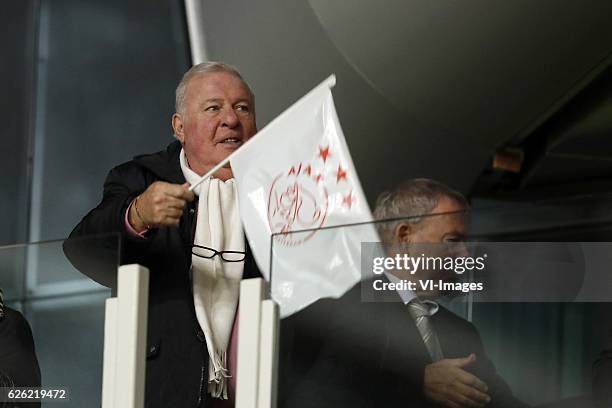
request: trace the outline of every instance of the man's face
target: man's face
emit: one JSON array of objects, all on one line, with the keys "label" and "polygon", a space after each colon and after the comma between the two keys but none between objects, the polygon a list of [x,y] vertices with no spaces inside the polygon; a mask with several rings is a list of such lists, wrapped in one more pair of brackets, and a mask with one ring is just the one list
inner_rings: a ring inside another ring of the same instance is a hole
[{"label": "man's face", "polygon": [[446,197],[442,197],[433,209],[430,214],[445,214],[443,215],[433,215],[424,217],[421,222],[414,227],[404,239],[408,239],[413,243],[430,243],[434,244],[443,243],[459,243],[465,240],[466,232],[464,213],[464,208],[453,199]]},{"label": "man's face", "polygon": [[[468,255],[464,244],[466,233],[464,207],[454,200],[447,197],[441,197],[429,216],[424,217],[418,224],[400,224],[395,231],[395,242],[399,245],[396,249],[413,257],[423,256],[444,258],[451,257],[464,257]],[[421,269],[412,275],[404,271],[395,274],[402,279],[407,279],[417,282],[418,287],[418,280],[426,280],[431,279],[436,280],[453,281],[457,279],[455,272],[446,270],[428,269]],[[437,291],[425,293],[417,290],[420,297],[437,297],[442,294]]]},{"label": "man's face", "polygon": [[[196,76],[189,81],[186,88],[183,114],[175,114],[172,121],[174,130],[178,140],[182,143],[190,168],[199,175],[203,175],[213,167],[241,146],[257,132],[254,108],[254,102],[249,91],[240,79],[226,72],[214,72]],[[225,181],[233,176],[229,164],[214,175]]]}]

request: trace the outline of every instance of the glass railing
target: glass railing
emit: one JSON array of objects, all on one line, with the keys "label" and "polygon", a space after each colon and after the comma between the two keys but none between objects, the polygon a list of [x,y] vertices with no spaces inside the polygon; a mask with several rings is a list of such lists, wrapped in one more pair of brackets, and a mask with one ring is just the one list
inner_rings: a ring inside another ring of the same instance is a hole
[{"label": "glass railing", "polygon": [[[605,212],[587,211],[581,221],[578,206],[586,203],[578,200],[568,207],[566,202],[519,206],[506,210],[479,209],[449,214],[419,216],[379,222],[277,234],[272,237],[270,295],[280,305],[279,407],[372,406],[420,406],[441,397],[442,387],[431,386],[424,391],[425,373],[433,373],[433,361],[451,362],[487,385],[486,395],[503,406],[574,404],[582,407],[592,407],[593,367],[596,360],[612,365],[599,354],[610,346],[607,330],[612,327],[612,234]],[[414,297],[423,302],[435,339],[432,344],[424,342],[412,304]],[[468,359],[474,352],[476,361]]]},{"label": "glass railing", "polygon": [[[0,322],[0,378],[4,386],[31,387],[39,383],[43,390],[61,390],[53,397],[66,396],[61,401],[61,407],[93,407],[100,406],[102,386],[102,375],[105,299],[111,295],[110,289],[97,283],[92,279],[114,281],[118,265],[118,235],[109,235],[0,247],[0,288],[4,291],[5,316]],[[59,406],[46,392],[47,398],[42,398],[42,406]]]}]

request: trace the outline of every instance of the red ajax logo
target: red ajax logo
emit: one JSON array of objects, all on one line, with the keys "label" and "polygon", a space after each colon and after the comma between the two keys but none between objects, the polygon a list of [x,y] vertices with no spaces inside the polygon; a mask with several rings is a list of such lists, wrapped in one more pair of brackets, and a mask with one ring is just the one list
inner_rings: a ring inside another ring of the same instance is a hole
[{"label": "red ajax logo", "polygon": [[[269,225],[272,233],[277,234],[275,238],[278,243],[288,246],[301,244],[313,237],[320,227],[324,227],[329,214],[330,206],[330,195],[327,188],[347,183],[347,170],[340,165],[329,167],[328,159],[332,156],[328,146],[320,147],[317,155],[312,165],[308,163],[300,163],[275,177],[268,190],[268,204],[267,213]],[[351,192],[340,196],[342,206],[350,209],[354,203],[354,198]],[[291,231],[310,230],[291,234]],[[324,172],[326,166],[333,171]]]}]

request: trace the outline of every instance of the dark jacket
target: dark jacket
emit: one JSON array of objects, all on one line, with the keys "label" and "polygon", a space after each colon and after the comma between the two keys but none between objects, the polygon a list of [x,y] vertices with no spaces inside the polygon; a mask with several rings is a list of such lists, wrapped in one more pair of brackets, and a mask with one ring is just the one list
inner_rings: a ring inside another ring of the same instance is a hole
[{"label": "dark jacket", "polygon": [[[191,249],[193,241],[195,202],[189,203],[183,213],[178,227],[157,228],[148,232],[146,239],[133,236],[126,231],[124,221],[125,213],[131,201],[151,184],[158,181],[180,184],[186,183],[179,164],[180,143],[172,142],[166,150],[154,154],[138,156],[131,161],[118,166],[111,170],[105,182],[102,202],[87,214],[71,233],[70,238],[114,232],[120,233],[120,264],[136,263],[146,266],[150,272],[146,381],[146,407],[198,407],[205,398],[207,386],[208,360],[205,338],[196,318],[190,279]],[[90,267],[89,262],[79,255],[96,253],[75,245],[71,251],[68,243],[65,251],[76,267],[103,285],[114,287],[116,280],[116,271],[107,268],[102,271]],[[260,275],[247,247],[247,256],[243,278],[254,277]],[[114,245],[110,242],[107,249],[111,250]],[[113,258],[101,254],[100,258]]]},{"label": "dark jacket", "polygon": [[[361,283],[337,300],[321,300],[301,312],[281,322],[280,335],[280,407],[304,408],[309,407],[433,407],[423,394],[424,368],[432,362],[416,326],[406,307],[395,294],[396,300],[370,298],[374,301],[364,301]],[[519,408],[526,406],[515,398],[486,355],[481,339],[474,325],[442,307],[431,319],[445,358],[463,358],[475,352],[477,361],[467,369],[487,384],[492,401],[487,407]],[[364,294],[372,284],[366,281]]]},{"label": "dark jacket", "polygon": [[[21,313],[10,308],[4,306],[4,317],[0,318],[0,387],[41,387],[41,375],[34,344],[32,333],[28,323]],[[40,402],[28,403],[17,404],[18,407],[40,407]],[[4,406],[1,401],[0,406]]]},{"label": "dark jacket", "polygon": [[612,330],[610,330],[607,341],[604,348],[594,363],[593,368],[593,395],[597,408],[612,407]]}]

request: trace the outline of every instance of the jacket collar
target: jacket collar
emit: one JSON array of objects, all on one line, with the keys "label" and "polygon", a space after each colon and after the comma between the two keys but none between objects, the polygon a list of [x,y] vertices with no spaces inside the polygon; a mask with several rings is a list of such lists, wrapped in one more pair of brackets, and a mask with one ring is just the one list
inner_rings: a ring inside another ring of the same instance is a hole
[{"label": "jacket collar", "polygon": [[134,161],[140,165],[148,169],[164,180],[171,183],[180,184],[186,183],[180,166],[179,155],[182,147],[179,141],[175,141],[168,145],[166,149],[156,153],[151,154],[141,155],[134,157]]}]

